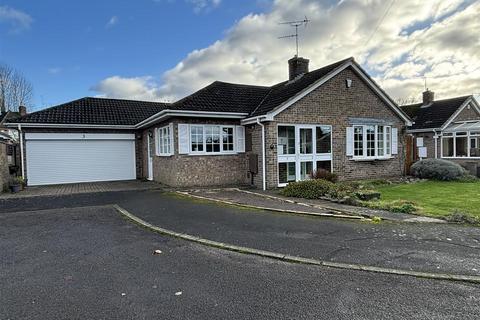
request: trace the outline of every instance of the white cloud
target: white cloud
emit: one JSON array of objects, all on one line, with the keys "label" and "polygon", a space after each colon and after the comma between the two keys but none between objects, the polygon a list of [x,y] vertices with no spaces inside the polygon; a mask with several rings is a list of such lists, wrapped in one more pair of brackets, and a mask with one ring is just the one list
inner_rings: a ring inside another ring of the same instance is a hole
[{"label": "white cloud", "polygon": [[118,76],[113,76],[103,80],[99,83],[91,88],[91,90],[98,92],[100,97],[110,97],[141,100],[159,100],[159,96],[157,92],[157,85],[151,77],[140,77],[126,78]]},{"label": "white cloud", "polygon": [[11,25],[10,32],[19,32],[29,28],[33,22],[33,18],[26,13],[7,6],[0,6],[0,23],[3,22]]},{"label": "white cloud", "polygon": [[49,74],[54,75],[59,74],[62,70],[61,68],[57,67],[53,67],[51,68],[50,68],[47,70]]},{"label": "white cloud", "polygon": [[[193,8],[194,12],[198,14],[204,12],[209,12],[217,7],[221,4],[222,0],[183,0],[187,3],[193,6]],[[153,0],[153,2],[158,3],[174,3],[177,1],[175,0]]]},{"label": "white cloud", "polygon": [[[367,41],[390,3],[379,0],[354,0],[332,1],[300,0],[275,0],[268,12],[261,14],[249,14],[238,21],[227,31],[224,37],[205,48],[192,51],[172,69],[164,73],[158,81],[158,88],[150,79],[145,89],[157,99],[164,97],[182,97],[216,80],[253,84],[269,85],[287,79],[287,60],[294,55],[294,39],[277,39],[277,37],[292,32],[286,27],[278,25],[279,21],[302,18],[306,12],[311,22],[306,30],[301,29],[300,55],[311,59],[311,69],[351,56],[367,69],[382,87],[395,98],[415,97],[420,98],[424,83],[423,76],[427,77],[429,87],[439,98],[480,92],[480,18],[480,2],[469,0],[396,1],[366,46]],[[124,94],[122,88],[118,86],[119,94]]]},{"label": "white cloud", "polygon": [[112,16],[109,20],[106,25],[107,28],[110,28],[118,24],[119,20],[120,19],[116,16]]}]

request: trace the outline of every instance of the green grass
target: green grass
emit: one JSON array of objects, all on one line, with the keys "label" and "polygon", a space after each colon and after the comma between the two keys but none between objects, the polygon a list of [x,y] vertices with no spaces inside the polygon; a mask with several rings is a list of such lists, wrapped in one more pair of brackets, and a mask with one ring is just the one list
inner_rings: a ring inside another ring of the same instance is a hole
[{"label": "green grass", "polygon": [[480,217],[480,182],[451,182],[427,181],[410,184],[402,184],[380,185],[373,188],[381,193],[381,202],[386,203],[403,200],[413,202],[418,209],[417,214],[439,217],[446,217],[455,212],[460,212],[479,219]]}]

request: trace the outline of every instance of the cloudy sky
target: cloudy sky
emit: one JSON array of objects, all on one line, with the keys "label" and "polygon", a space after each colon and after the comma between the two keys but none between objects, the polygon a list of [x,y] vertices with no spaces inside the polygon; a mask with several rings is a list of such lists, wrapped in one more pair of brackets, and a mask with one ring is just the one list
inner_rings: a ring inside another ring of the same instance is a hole
[{"label": "cloudy sky", "polygon": [[440,0],[273,0],[136,0],[72,1],[50,0],[38,1],[22,0],[0,1],[0,60],[22,70],[35,86],[35,107],[40,108],[85,96],[98,96],[167,101],[176,100],[216,80],[248,84],[271,85],[287,78],[287,60],[295,54],[294,40],[277,38],[292,33],[293,29],[278,22],[305,18],[311,20],[306,28],[300,28],[300,55],[310,59],[312,69],[352,56],[357,60],[393,98],[420,99],[426,77],[428,86],[440,98],[480,92],[480,1]]}]

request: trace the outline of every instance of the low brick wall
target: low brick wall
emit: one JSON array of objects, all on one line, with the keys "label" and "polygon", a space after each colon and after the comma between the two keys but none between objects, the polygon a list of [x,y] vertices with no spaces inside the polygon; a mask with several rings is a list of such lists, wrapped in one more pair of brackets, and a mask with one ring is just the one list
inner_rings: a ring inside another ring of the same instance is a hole
[{"label": "low brick wall", "polygon": [[2,143],[0,143],[0,191],[1,193],[4,189],[4,188],[8,186],[8,181],[10,177],[9,174],[9,170],[7,158],[7,145]]}]

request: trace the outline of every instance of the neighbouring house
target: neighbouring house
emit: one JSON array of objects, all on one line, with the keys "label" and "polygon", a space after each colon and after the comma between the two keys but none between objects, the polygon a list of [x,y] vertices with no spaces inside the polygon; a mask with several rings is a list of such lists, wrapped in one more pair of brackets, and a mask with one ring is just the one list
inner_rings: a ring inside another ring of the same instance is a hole
[{"label": "neighbouring house", "polygon": [[26,115],[26,109],[23,105],[19,107],[19,112],[7,111],[0,113],[0,143],[2,143],[2,149],[4,149],[5,157],[2,161],[1,166],[6,166],[9,172],[14,174],[18,171],[20,159],[20,156],[18,152],[18,139],[19,137],[17,129],[6,127],[6,122],[20,117],[23,115]]},{"label": "neighbouring house", "polygon": [[448,99],[438,100],[434,100],[434,92],[428,90],[423,93],[423,101],[420,103],[402,106],[402,110],[406,113],[413,119],[414,124],[406,131],[413,136],[412,143],[412,155],[413,161],[425,158],[437,158],[446,159],[458,163],[470,171],[471,174],[480,176],[480,105],[473,95],[457,97]]},{"label": "neighbouring house", "polygon": [[5,190],[8,186],[9,178],[10,180],[9,168],[7,158],[7,149],[8,145],[0,139],[0,193]]},{"label": "neighbouring house", "polygon": [[412,125],[411,120],[351,57],[310,72],[308,59],[295,57],[289,60],[289,79],[270,87],[216,82],[174,103],[164,103],[95,98],[84,98],[27,115],[8,124],[21,130],[21,143],[25,166],[22,170],[30,185],[116,180],[144,178],[177,187],[251,184],[262,189],[282,187],[290,182],[306,179],[316,169],[325,169],[337,173],[341,179],[357,179],[377,177],[400,176],[404,169],[404,137],[406,126]]}]

